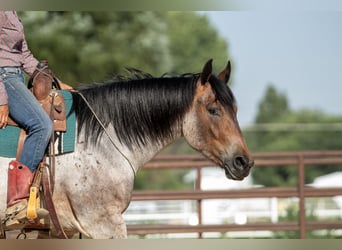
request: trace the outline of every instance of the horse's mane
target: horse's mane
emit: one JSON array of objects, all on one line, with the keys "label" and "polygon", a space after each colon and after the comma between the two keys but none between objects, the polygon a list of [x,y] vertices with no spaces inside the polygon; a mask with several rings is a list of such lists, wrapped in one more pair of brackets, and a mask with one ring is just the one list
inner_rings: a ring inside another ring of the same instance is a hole
[{"label": "horse's mane", "polygon": [[[172,129],[173,125],[181,121],[184,115],[191,106],[194,95],[199,74],[185,74],[178,76],[170,76],[154,77],[144,72],[130,68],[130,76],[126,77],[122,76],[118,76],[107,82],[98,84],[90,84],[80,87],[78,90],[87,100],[101,121],[106,127],[112,123],[119,140],[123,143],[130,147],[133,144],[141,146],[145,145],[150,141],[158,142],[172,137]],[[86,142],[96,143],[103,132],[103,129],[79,94],[73,93],[74,104],[78,125],[78,134],[84,129]],[[229,88],[214,76],[212,76],[212,86],[217,95],[218,100],[224,104],[231,106],[234,101],[233,95]]]}]

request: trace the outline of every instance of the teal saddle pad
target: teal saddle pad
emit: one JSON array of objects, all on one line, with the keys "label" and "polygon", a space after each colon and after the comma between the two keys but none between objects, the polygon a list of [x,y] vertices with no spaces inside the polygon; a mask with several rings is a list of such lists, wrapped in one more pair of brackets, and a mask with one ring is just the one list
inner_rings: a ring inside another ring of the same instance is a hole
[{"label": "teal saddle pad", "polygon": [[[74,151],[75,143],[76,118],[74,110],[72,106],[73,102],[72,95],[69,91],[63,90],[58,91],[63,95],[65,101],[66,109],[66,117],[67,119],[66,124],[66,128],[67,128],[66,132],[57,132],[56,143],[58,143],[57,150],[56,154],[68,153]],[[8,126],[4,129],[0,129],[0,156],[4,157],[15,158],[17,150],[19,136],[20,132],[20,128],[15,126]]]}]

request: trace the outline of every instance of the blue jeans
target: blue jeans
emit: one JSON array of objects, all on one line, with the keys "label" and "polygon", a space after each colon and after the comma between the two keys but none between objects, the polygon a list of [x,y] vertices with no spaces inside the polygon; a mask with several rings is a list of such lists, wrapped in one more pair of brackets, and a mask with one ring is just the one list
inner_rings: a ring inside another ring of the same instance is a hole
[{"label": "blue jeans", "polygon": [[37,168],[43,157],[53,131],[53,125],[51,120],[47,114],[33,95],[26,87],[23,74],[21,68],[17,67],[0,67],[0,75],[7,91],[9,112],[11,117],[21,126],[26,130],[27,134],[19,161],[27,166],[32,172]]}]

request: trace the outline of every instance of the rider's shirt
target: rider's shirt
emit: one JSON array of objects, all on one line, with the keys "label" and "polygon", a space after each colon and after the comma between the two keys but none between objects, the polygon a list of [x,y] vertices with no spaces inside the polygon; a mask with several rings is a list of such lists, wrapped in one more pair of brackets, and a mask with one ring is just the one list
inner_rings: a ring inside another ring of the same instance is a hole
[{"label": "rider's shirt", "polygon": [[[24,71],[30,75],[33,73],[38,63],[37,59],[33,56],[28,47],[25,38],[23,26],[18,17],[16,11],[0,11],[0,67],[22,67]],[[3,82],[0,76],[0,105],[7,104],[7,94]]]}]

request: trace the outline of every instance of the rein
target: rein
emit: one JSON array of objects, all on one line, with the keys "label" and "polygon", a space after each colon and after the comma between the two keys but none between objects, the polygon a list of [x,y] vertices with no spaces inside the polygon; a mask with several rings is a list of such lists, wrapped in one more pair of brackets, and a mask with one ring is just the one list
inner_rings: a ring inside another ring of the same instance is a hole
[{"label": "rein", "polygon": [[136,171],[133,166],[132,164],[125,154],[121,151],[120,150],[116,145],[114,141],[107,130],[104,125],[100,119],[97,115],[93,108],[92,108],[90,104],[82,93],[78,91],[73,91],[80,95],[83,100],[86,104],[96,119],[99,123],[100,125],[103,129],[105,133],[108,137],[111,143],[114,147],[124,158],[129,164],[133,172],[135,178],[136,174]]}]

